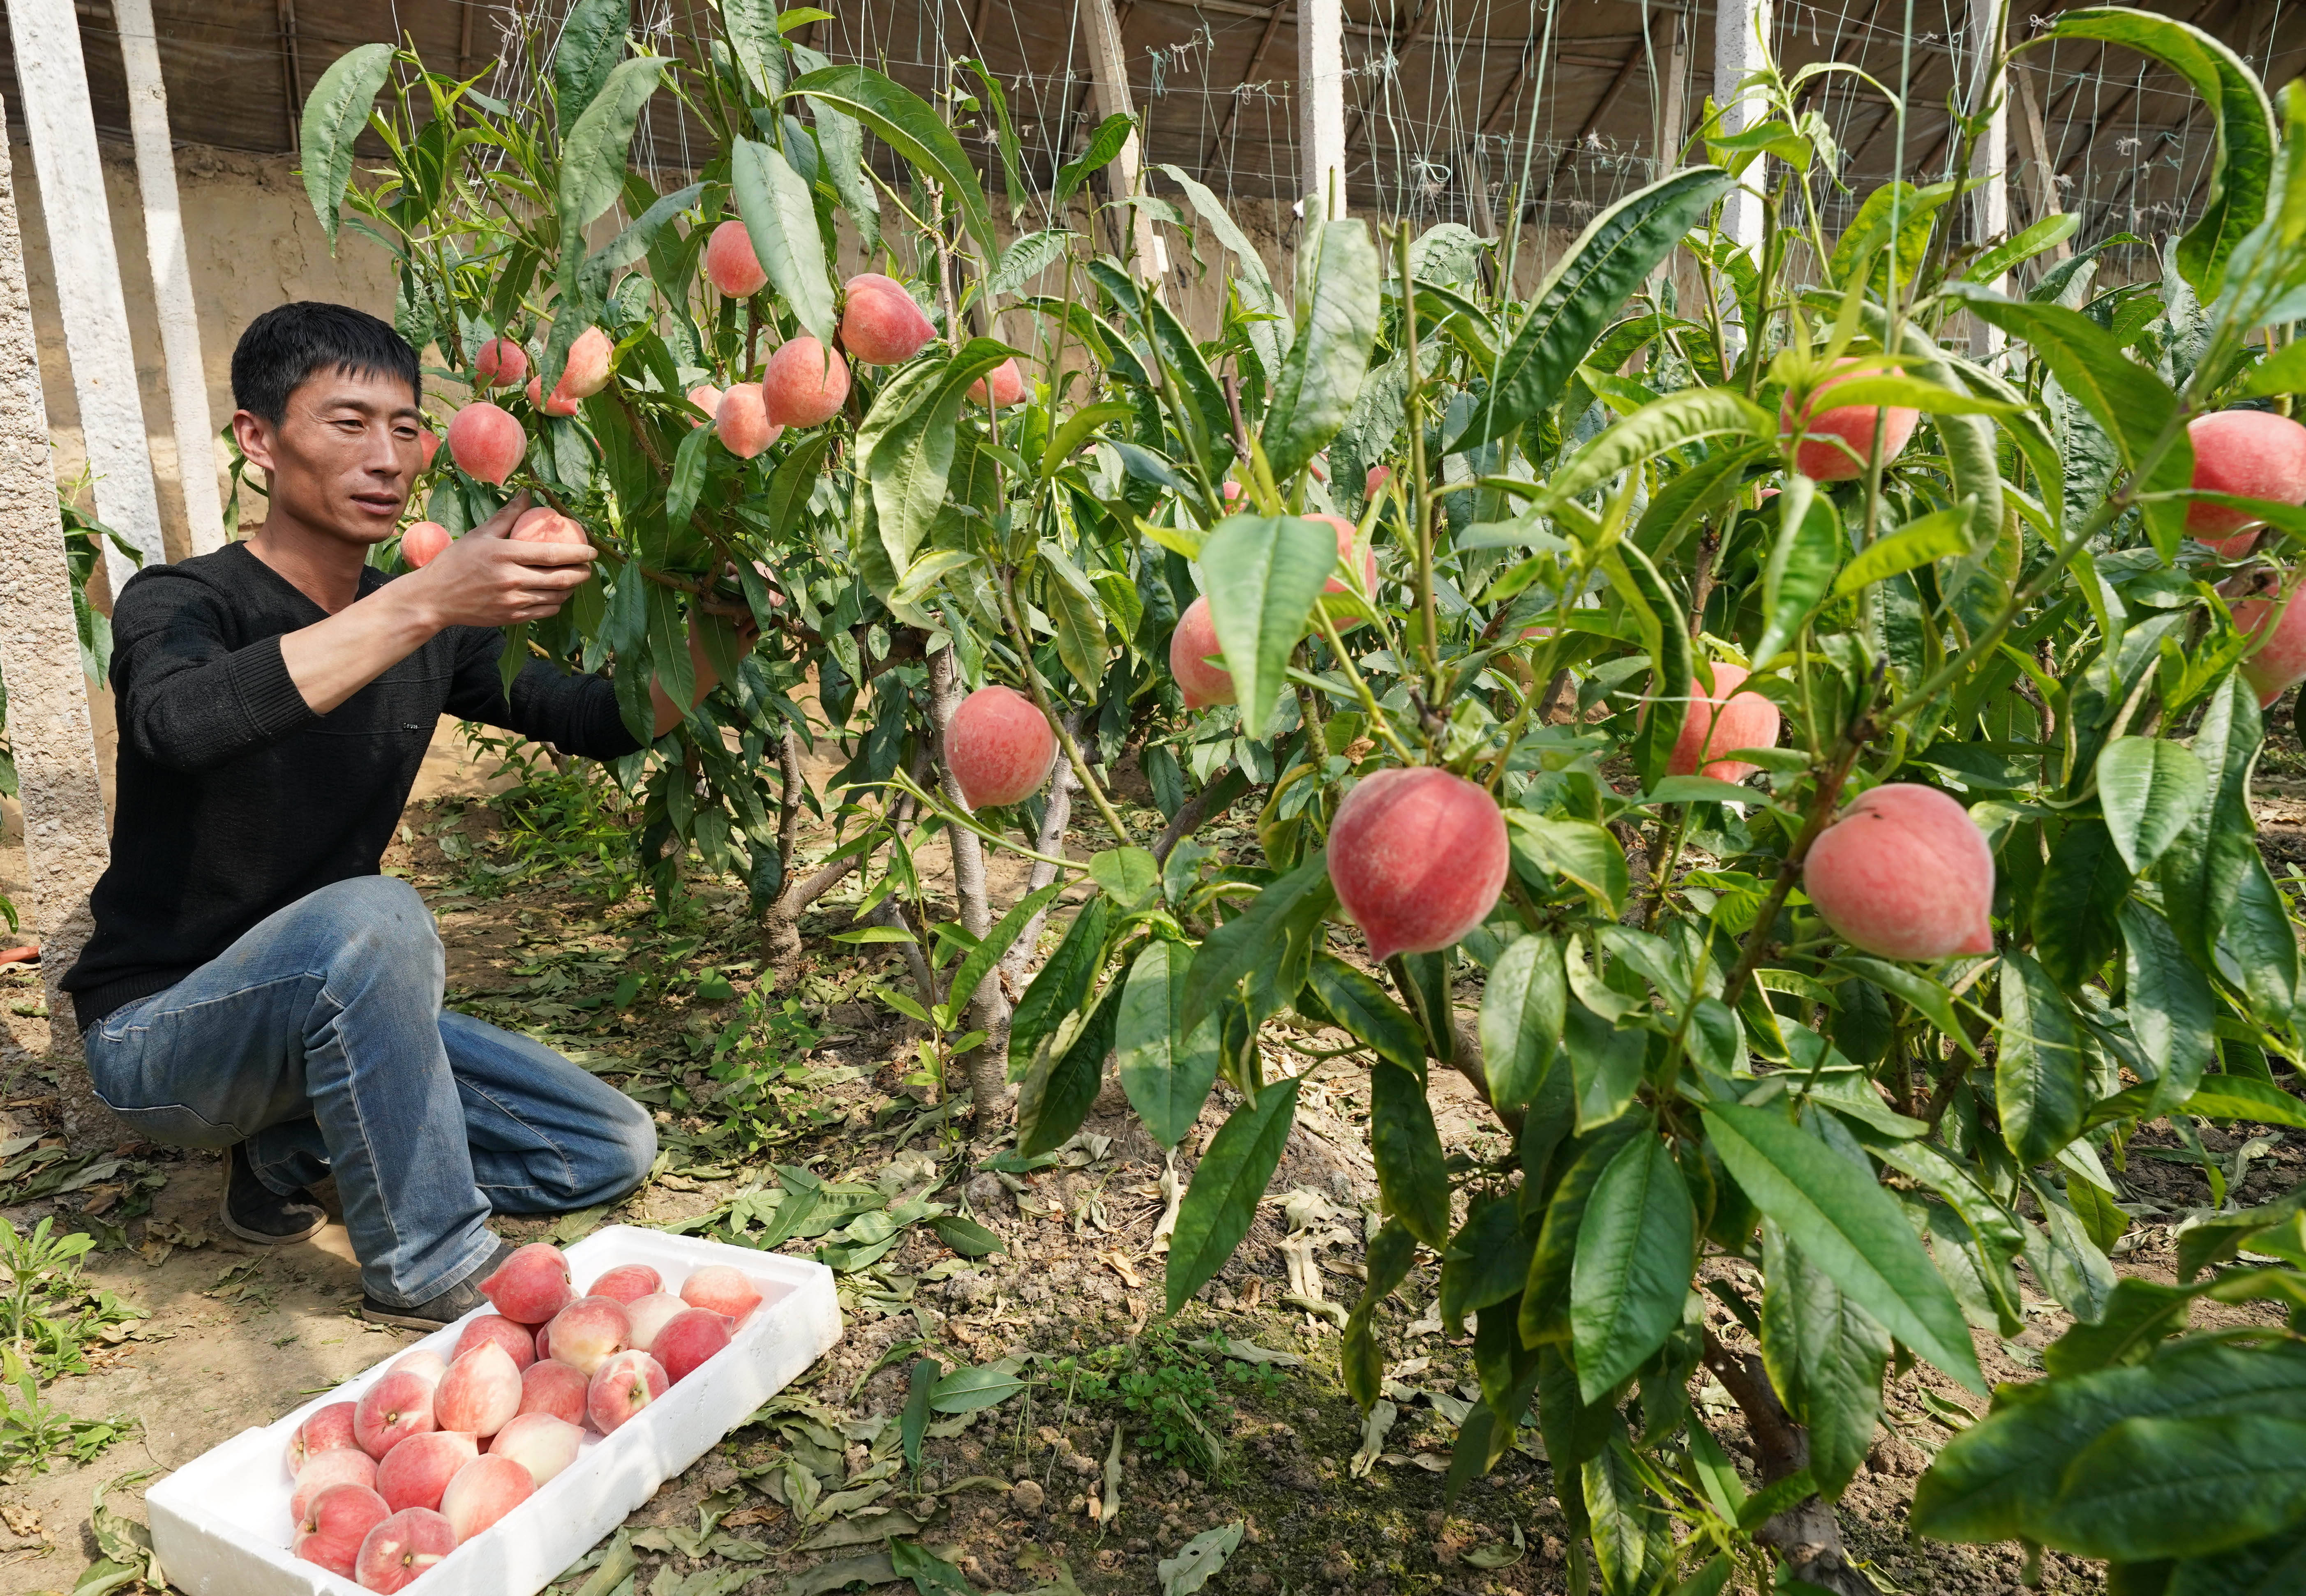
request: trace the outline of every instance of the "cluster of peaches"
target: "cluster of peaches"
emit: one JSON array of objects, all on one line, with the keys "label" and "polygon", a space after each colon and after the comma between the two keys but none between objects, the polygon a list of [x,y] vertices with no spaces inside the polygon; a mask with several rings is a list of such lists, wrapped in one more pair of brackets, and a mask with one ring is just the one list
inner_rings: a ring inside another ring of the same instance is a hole
[{"label": "cluster of peaches", "polygon": [[480,1287],[497,1311],[469,1321],[448,1360],[423,1348],[399,1358],[359,1400],[319,1407],[295,1429],[285,1456],[294,1484],[295,1555],[378,1592],[400,1592],[466,1541],[491,1527],[575,1460],[587,1426],[605,1437],[723,1348],[763,1299],[754,1282],[736,1268],[715,1265],[693,1271],[674,1294],[653,1267],[628,1264],[607,1271],[577,1295],[563,1253],[546,1242],[517,1249]]}]

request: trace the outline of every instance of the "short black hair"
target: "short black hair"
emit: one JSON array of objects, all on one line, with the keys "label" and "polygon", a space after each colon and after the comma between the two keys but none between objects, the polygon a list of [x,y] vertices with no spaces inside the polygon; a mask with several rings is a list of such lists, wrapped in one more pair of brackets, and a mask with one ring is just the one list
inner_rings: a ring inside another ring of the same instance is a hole
[{"label": "short black hair", "polygon": [[235,405],[277,426],[284,420],[289,397],[297,388],[321,371],[396,378],[409,385],[413,397],[422,397],[418,354],[389,322],[354,308],[319,302],[293,302],[264,312],[247,327],[236,346],[230,366]]}]

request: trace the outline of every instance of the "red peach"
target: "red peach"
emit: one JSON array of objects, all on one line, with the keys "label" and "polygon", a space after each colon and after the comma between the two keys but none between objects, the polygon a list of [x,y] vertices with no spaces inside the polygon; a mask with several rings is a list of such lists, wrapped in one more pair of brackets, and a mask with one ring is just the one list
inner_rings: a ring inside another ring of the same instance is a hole
[{"label": "red peach", "polygon": [[[2281,598],[2277,588],[2264,596],[2233,603],[2232,612],[2235,627],[2256,640],[2241,666],[2242,675],[2257,690],[2261,708],[2271,704],[2288,687],[2306,678],[2306,592],[2295,593],[2278,617],[2273,613]],[[2263,572],[2250,585],[2275,589],[2275,577]]]},{"label": "red peach", "polygon": [[418,1374],[429,1383],[436,1385],[446,1371],[447,1361],[440,1352],[428,1347],[417,1347],[397,1359],[389,1366],[391,1370],[404,1370]]},{"label": "red peach", "polygon": [[[2306,502],[2306,424],[2269,412],[2230,410],[2199,416],[2188,424],[2194,456],[2192,488],[2289,504]],[[2199,502],[2189,507],[2185,532],[2228,558],[2244,554],[2256,539],[2260,519],[2241,509]]]},{"label": "red peach", "polygon": [[1504,817],[1486,789],[1438,768],[1385,769],[1361,781],[1339,805],[1329,835],[1327,863],[1340,903],[1367,936],[1372,957],[1382,962],[1397,953],[1437,952],[1450,946],[1482,922],[1496,901],[1508,870],[1509,849]]},{"label": "red peach", "polygon": [[557,385],[548,401],[542,393],[541,375],[529,378],[525,391],[531,404],[538,407],[548,416],[568,417],[576,414],[580,406],[578,398],[568,390],[565,385]]},{"label": "red peach", "polygon": [[1174,628],[1169,647],[1170,667],[1189,710],[1236,702],[1236,691],[1230,672],[1208,661],[1213,657],[1222,657],[1207,596],[1197,597],[1187,608]]},{"label": "red peach", "polygon": [[507,534],[508,541],[589,546],[589,536],[580,524],[548,506],[540,506],[524,513]]},{"label": "red peach", "polygon": [[704,261],[706,276],[722,294],[733,298],[747,297],[758,292],[767,282],[767,274],[758,260],[744,222],[731,218],[718,225],[707,241]]},{"label": "red peach", "polygon": [[588,327],[574,339],[564,361],[563,374],[555,390],[579,399],[594,396],[608,385],[615,346],[599,327]]},{"label": "red peach", "polygon": [[310,1457],[324,1451],[358,1447],[354,1430],[354,1402],[340,1402],[327,1404],[308,1414],[293,1430],[284,1457],[292,1478]]},{"label": "red peach", "polygon": [[1226,481],[1221,484],[1221,496],[1224,505],[1229,508],[1236,504],[1242,498],[1243,491],[1243,484],[1234,481]]},{"label": "red peach", "polygon": [[414,1506],[437,1508],[449,1481],[465,1464],[478,1455],[478,1442],[473,1434],[438,1430],[411,1438],[391,1450],[379,1465],[376,1488],[393,1512]]},{"label": "red peach", "polygon": [[715,433],[730,453],[747,460],[756,457],[778,440],[784,427],[771,422],[762,384],[754,383],[733,384],[722,397],[714,413]]},{"label": "red peach", "polygon": [[1803,865],[1803,887],[1825,922],[1847,942],[1878,957],[1903,960],[1932,960],[1955,954],[1991,953],[1994,866],[1990,846],[1960,803],[1943,792],[1915,783],[1885,783],[1861,795],[1817,836]]},{"label": "red peach", "polygon": [[651,1351],[655,1336],[663,1326],[679,1314],[689,1310],[689,1305],[676,1294],[660,1292],[634,1301],[628,1308],[630,1328],[627,1345],[636,1350]]},{"label": "red peach", "polygon": [[549,1326],[538,1326],[535,1335],[535,1354],[539,1361],[551,1361]]},{"label": "red peach", "polygon": [[676,1383],[730,1344],[731,1321],[722,1314],[692,1307],[666,1323],[657,1333],[649,1353],[664,1368],[669,1382]]},{"label": "red peach", "polygon": [[406,527],[402,533],[399,550],[402,563],[410,569],[421,568],[447,550],[452,539],[447,528],[437,522],[422,521]]},{"label": "red peach", "polygon": [[369,1531],[390,1515],[390,1507],[375,1490],[354,1483],[329,1487],[312,1499],[298,1520],[291,1553],[298,1559],[313,1563],[347,1579],[354,1577],[358,1552]]},{"label": "red peach", "polygon": [[1381,464],[1371,466],[1366,474],[1364,494],[1365,498],[1373,497],[1382,489],[1390,479],[1391,474],[1389,467]]},{"label": "red peach", "polygon": [[547,1322],[575,1298],[566,1259],[559,1248],[544,1242],[534,1242],[517,1249],[478,1289],[489,1298],[500,1314],[518,1323],[536,1325]]},{"label": "red peach", "polygon": [[[1847,357],[1833,363],[1832,373],[1815,388],[1808,408],[1806,438],[1796,451],[1795,468],[1817,482],[1849,481],[1863,474],[1872,453],[1877,416],[1883,417],[1882,459],[1885,465],[1901,452],[1919,422],[1918,409],[1902,406],[1849,405],[1822,409],[1817,406],[1832,387],[1865,377],[1897,374],[1895,366]],[[1781,437],[1790,439],[1796,427],[1790,397],[1781,407]]]},{"label": "red peach", "polygon": [[436,461],[440,447],[440,440],[432,431],[420,428],[417,440],[420,461],[420,469],[428,468]]},{"label": "red peach", "polygon": [[[1029,698],[1006,687],[994,683],[969,694],[954,712],[945,733],[945,755],[964,798],[973,809],[1016,803],[1039,789],[1047,777],[1056,751],[1055,737],[1046,720]],[[682,1289],[683,1300],[697,1305],[690,1292],[698,1276],[694,1275]]]},{"label": "red peach", "polygon": [[1691,680],[1689,709],[1669,761],[1669,773],[1681,775],[1701,773],[1721,781],[1738,781],[1761,768],[1747,763],[1713,757],[1730,749],[1774,747],[1782,721],[1778,705],[1757,691],[1738,691],[1750,674],[1746,669],[1721,661],[1710,665],[1713,687],[1709,693],[1701,679]]},{"label": "red peach", "polygon": [[381,1459],[402,1440],[434,1430],[433,1402],[434,1382],[414,1370],[396,1370],[388,1371],[359,1399],[354,1418],[354,1432],[362,1449],[372,1457]]},{"label": "red peach", "polygon": [[470,1320],[457,1340],[451,1356],[452,1361],[490,1342],[503,1348],[518,1370],[525,1370],[536,1359],[533,1333],[528,1327],[497,1314],[485,1314]]},{"label": "red peach", "polygon": [[[1358,532],[1353,524],[1333,515],[1315,513],[1305,515],[1301,519],[1329,525],[1336,531],[1340,564],[1351,561]],[[1378,580],[1374,549],[1363,550],[1362,567],[1363,593],[1373,593]],[[1348,585],[1333,576],[1325,585],[1325,593],[1337,593],[1349,592]]]},{"label": "red peach", "polygon": [[738,1327],[743,1326],[764,1296],[752,1278],[731,1266],[709,1266],[694,1271],[683,1284],[679,1294],[688,1305],[728,1316]]},{"label": "red peach", "polygon": [[586,1405],[592,1422],[603,1435],[610,1434],[664,1393],[670,1383],[664,1369],[648,1353],[628,1350],[615,1353],[603,1361],[591,1380]]},{"label": "red peach", "polygon": [[448,448],[458,469],[479,481],[501,486],[525,454],[526,438],[519,422],[508,411],[483,400],[465,406],[452,417],[447,431]]},{"label": "red peach", "polygon": [[651,1266],[635,1264],[617,1267],[605,1272],[588,1287],[585,1294],[611,1297],[628,1306],[644,1297],[662,1293],[663,1289],[662,1275]]},{"label": "red peach", "polygon": [[806,428],[820,424],[840,413],[851,384],[845,360],[836,352],[827,350],[815,337],[801,335],[782,345],[768,361],[761,384],[767,417],[773,423]]},{"label": "red peach", "polygon": [[517,341],[500,337],[490,340],[482,346],[474,360],[474,386],[484,388],[500,386],[518,386],[525,380],[528,371],[528,357],[523,346]]},{"label": "red peach", "polygon": [[903,286],[882,274],[864,273],[850,278],[845,286],[846,303],[840,329],[841,343],[852,357],[869,365],[895,365],[912,359],[935,335],[935,327]]},{"label": "red peach", "polygon": [[491,1436],[518,1413],[522,1388],[519,1368],[505,1348],[491,1339],[456,1358],[435,1392],[435,1422],[442,1430],[464,1432],[483,1438]]},{"label": "red peach", "polygon": [[372,1529],[363,1544],[356,1561],[357,1581],[365,1591],[390,1593],[404,1590],[455,1550],[456,1532],[447,1518],[436,1511],[417,1507],[397,1512]]},{"label": "red peach", "polygon": [[520,1415],[546,1414],[579,1426],[585,1420],[588,1378],[582,1371],[554,1359],[542,1358],[523,1373]]},{"label": "red peach", "polygon": [[[715,416],[722,396],[722,390],[709,384],[702,384],[688,390],[686,397],[692,406],[702,412],[704,421],[710,421]],[[692,428],[704,422],[697,420],[691,420]]]},{"label": "red peach", "polygon": [[[998,408],[1014,405],[1025,397],[1026,387],[1022,374],[1013,356],[994,369],[989,374],[991,390],[990,407]],[[968,397],[980,405],[987,405],[987,379],[980,379],[968,389]]]},{"label": "red peach", "polygon": [[527,1469],[534,1484],[541,1487],[567,1467],[579,1453],[583,1433],[581,1424],[550,1413],[539,1412],[520,1413],[490,1441],[488,1455],[509,1458]]},{"label": "red peach", "polygon": [[335,1486],[350,1484],[374,1489],[378,1473],[377,1463],[365,1450],[356,1447],[334,1449],[310,1456],[295,1478],[290,1506],[292,1519],[303,1520],[311,1503],[323,1492]]},{"label": "red peach", "polygon": [[595,1372],[604,1360],[626,1346],[630,1325],[623,1304],[611,1298],[589,1296],[576,1300],[557,1315],[549,1327],[552,1356],[588,1375]]},{"label": "red peach", "polygon": [[440,1510],[449,1522],[460,1544],[488,1530],[535,1492],[536,1483],[525,1465],[511,1458],[490,1455],[477,1457],[460,1469],[443,1494]]}]

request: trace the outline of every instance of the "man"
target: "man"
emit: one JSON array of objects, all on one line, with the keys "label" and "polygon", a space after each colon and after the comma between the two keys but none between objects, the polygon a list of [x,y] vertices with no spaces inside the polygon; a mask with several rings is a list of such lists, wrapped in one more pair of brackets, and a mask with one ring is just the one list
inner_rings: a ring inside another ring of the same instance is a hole
[{"label": "man", "polygon": [[[235,1235],[266,1245],[307,1239],[325,1220],[306,1186],[332,1172],[362,1274],[368,1319],[437,1328],[480,1303],[476,1287],[509,1248],[487,1228],[491,1213],[572,1209],[619,1198],[644,1178],[656,1150],[651,1117],[632,1100],[536,1043],[441,1009],[445,961],[433,921],[412,887],[379,869],[440,714],[478,721],[599,759],[633,752],[609,681],[530,661],[503,691],[499,627],[551,616],[591,572],[589,547],[508,541],[522,497],[419,571],[389,580],[364,558],[397,529],[423,457],[417,355],[387,322],[344,306],[294,303],[258,318],[232,360],[236,441],[269,480],[267,521],[249,542],[135,576],[117,596],[112,672],[120,731],[113,859],[92,895],[96,930],[69,977],[95,1091],[131,1125],[158,1142],[228,1149],[221,1216]],[[682,713],[653,686],[659,736]],[[716,679],[693,646],[700,696]]]}]

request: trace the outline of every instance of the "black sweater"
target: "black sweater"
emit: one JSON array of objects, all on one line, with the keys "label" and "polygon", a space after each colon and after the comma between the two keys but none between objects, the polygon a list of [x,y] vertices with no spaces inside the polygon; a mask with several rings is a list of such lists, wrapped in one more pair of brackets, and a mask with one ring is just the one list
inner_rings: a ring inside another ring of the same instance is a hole
[{"label": "black sweater", "polygon": [[[326,611],[241,545],[141,572],[122,588],[115,609],[112,673],[119,733],[111,862],[91,893],[96,929],[64,982],[82,1029],[130,1002],[168,987],[274,912],[331,883],[377,874],[440,714],[480,721],[594,758],[613,758],[636,749],[605,678],[562,675],[540,661],[523,667],[507,700],[499,674],[502,634],[475,627],[446,628],[325,716],[308,708],[285,667],[279,636],[326,619]],[[359,585],[363,599],[389,579],[368,568]]]}]

